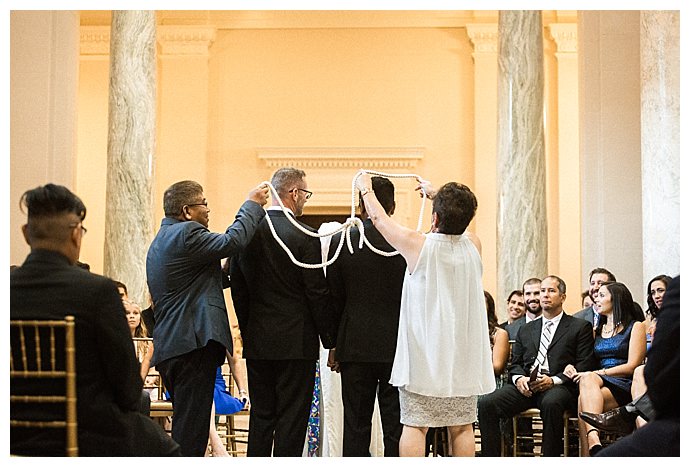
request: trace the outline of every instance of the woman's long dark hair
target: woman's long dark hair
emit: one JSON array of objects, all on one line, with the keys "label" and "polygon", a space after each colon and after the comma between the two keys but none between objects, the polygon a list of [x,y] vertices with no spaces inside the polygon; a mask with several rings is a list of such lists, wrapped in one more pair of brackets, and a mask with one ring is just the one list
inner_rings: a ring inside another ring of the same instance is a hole
[{"label": "woman's long dark hair", "polygon": [[490,337],[498,326],[498,320],[495,311],[495,303],[493,298],[489,292],[485,291],[484,290],[484,294],[486,303],[488,323],[489,333]]},{"label": "woman's long dark hair", "polygon": [[653,282],[658,281],[662,281],[665,285],[667,290],[672,279],[670,276],[662,274],[655,277],[650,280],[648,284],[647,291],[647,300],[648,308],[646,312],[647,314],[651,314],[652,318],[656,318],[660,310],[656,305],[653,299],[651,287]]},{"label": "woman's long dark hair", "polygon": [[[639,312],[636,308],[631,293],[625,284],[618,282],[604,282],[601,286],[605,286],[611,295],[613,325],[614,329],[620,325],[625,329],[631,321],[643,321],[645,316],[640,316]],[[606,317],[603,316],[596,331],[597,334],[601,334],[601,329],[606,322]]]}]

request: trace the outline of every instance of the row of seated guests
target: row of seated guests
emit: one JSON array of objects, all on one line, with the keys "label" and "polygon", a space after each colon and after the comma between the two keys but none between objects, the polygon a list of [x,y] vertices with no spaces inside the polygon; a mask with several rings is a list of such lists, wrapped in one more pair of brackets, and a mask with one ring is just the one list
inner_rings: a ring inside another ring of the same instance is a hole
[{"label": "row of seated guests", "polygon": [[[590,275],[590,294],[594,300],[592,309],[597,326],[594,330],[593,359],[588,356],[577,371],[576,364],[567,364],[562,371],[564,378],[558,376],[558,370],[551,366],[552,380],[561,385],[570,381],[571,398],[563,397],[554,413],[552,406],[557,393],[548,390],[555,386],[540,388],[539,381],[543,378],[540,374],[536,380],[521,387],[526,375],[524,363],[533,360],[539,361],[541,356],[538,352],[536,357],[523,358],[523,367],[519,360],[524,350],[524,341],[531,337],[518,333],[516,354],[510,369],[515,386],[479,398],[479,422],[482,433],[482,455],[497,455],[498,438],[496,434],[500,431],[510,443],[510,438],[506,432],[512,430],[512,426],[501,425],[498,431],[496,414],[500,415],[502,421],[522,411],[520,404],[529,402],[540,408],[545,424],[544,455],[558,455],[561,446],[562,416],[564,410],[574,411],[573,401],[577,400],[578,413],[585,412],[580,420],[581,456],[594,455],[602,449],[598,430],[584,420],[611,431],[621,431],[621,427],[629,426],[633,415],[651,411],[648,397],[644,395],[636,400],[618,425],[606,424],[607,418],[595,418],[602,412],[625,404],[645,389],[642,376],[643,362],[646,351],[646,333],[645,318],[639,306],[635,306],[629,291],[623,283],[605,281],[616,278],[608,271],[598,267]],[[670,276],[657,276],[650,281],[648,287],[648,314],[657,316]],[[492,325],[493,299],[485,291],[495,369],[501,368],[505,357],[500,344],[502,337]],[[544,361],[554,363],[556,351],[550,344],[563,337],[563,332],[552,336]],[[543,316],[550,319],[561,320],[551,312]],[[495,396],[501,402],[506,402],[496,411]],[[532,341],[538,338],[537,329],[532,328]],[[548,298],[544,304],[547,309],[554,305]],[[580,344],[589,340],[584,336],[579,340]],[[561,284],[564,299],[565,286],[560,279]],[[508,300],[509,304],[514,295],[513,291]],[[584,355],[590,346],[586,343]],[[585,316],[586,308],[579,315]],[[526,366],[533,368],[536,362]]]}]

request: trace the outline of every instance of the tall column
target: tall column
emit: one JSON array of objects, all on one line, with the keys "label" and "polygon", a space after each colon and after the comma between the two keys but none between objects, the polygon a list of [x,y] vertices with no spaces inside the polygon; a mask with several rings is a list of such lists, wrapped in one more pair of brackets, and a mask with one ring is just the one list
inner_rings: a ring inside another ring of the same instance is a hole
[{"label": "tall column", "polygon": [[153,235],[152,196],[152,177],[155,141],[156,97],[156,28],[154,11],[113,11],[111,30],[108,152],[106,194],[106,222],[104,256],[104,274],[126,284],[131,300],[146,306],[146,282],[145,263],[147,250]]},{"label": "tall column", "polygon": [[677,275],[680,271],[680,167],[679,163],[680,149],[679,139],[680,131],[680,95],[679,78],[680,66],[679,43],[679,11],[642,11],[640,15],[641,31],[640,39],[641,97],[642,218],[643,264],[644,285],[657,274]]},{"label": "tall column", "polygon": [[[556,91],[557,95],[557,126],[554,130],[557,134],[557,168],[556,181],[548,183],[556,188],[557,196],[555,207],[558,213],[557,219],[549,218],[550,225],[555,227],[555,232],[548,232],[552,237],[556,236],[556,241],[549,245],[549,271],[553,271],[566,281],[571,297],[575,297],[575,292],[587,287],[582,286],[581,255],[580,182],[579,149],[579,123],[577,29],[577,23],[553,23],[547,27],[556,47],[555,52],[557,71]],[[579,303],[572,299],[567,309],[576,311]]]},{"label": "tall column", "polygon": [[[482,256],[483,264],[496,264],[496,144],[497,120],[496,116],[497,102],[497,59],[498,27],[497,23],[483,23],[481,24],[467,24],[467,33],[473,48],[472,56],[474,64],[474,104],[475,110],[474,133],[475,161],[475,180],[478,181],[473,188],[479,202],[476,220],[476,232],[484,246]],[[495,274],[489,275],[490,268],[485,268],[483,280],[484,287],[493,294],[497,292]],[[505,307],[498,306],[496,311],[501,321],[506,320]],[[496,296],[495,300],[500,304],[505,297]]]},{"label": "tall column", "polygon": [[547,272],[547,227],[545,185],[545,164],[543,119],[544,79],[542,21],[540,11],[500,11],[499,16],[498,39],[498,151],[497,170],[498,192],[497,233],[497,249],[498,297],[504,297],[512,288],[519,288],[524,280],[532,276],[543,277]]}]

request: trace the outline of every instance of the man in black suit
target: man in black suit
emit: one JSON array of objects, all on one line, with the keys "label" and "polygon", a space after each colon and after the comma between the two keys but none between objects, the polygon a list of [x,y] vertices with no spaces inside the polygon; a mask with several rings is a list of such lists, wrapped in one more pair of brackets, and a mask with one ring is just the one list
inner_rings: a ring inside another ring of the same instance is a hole
[{"label": "man in black suit", "polygon": [[[327,277],[340,323],[336,347],[332,369],[340,370],[344,413],[343,456],[369,456],[374,404],[377,396],[383,429],[385,456],[398,456],[401,431],[399,397],[398,390],[389,383],[396,346],[402,287],[406,263],[400,255],[389,257],[381,256],[365,246],[352,255],[343,250],[338,258],[327,270]],[[389,216],[393,214],[395,207],[393,184],[386,178],[372,177],[373,192]],[[360,197],[360,209],[366,237],[373,246],[380,250],[389,252],[394,250],[372,224]],[[338,235],[331,240],[329,258],[334,254],[340,239]],[[359,231],[353,227],[351,234],[352,244],[359,244]]]},{"label": "man in black suit", "polygon": [[[570,316],[563,312],[563,302],[566,297],[566,286],[562,279],[555,276],[548,276],[541,281],[540,301],[543,317],[521,326],[513,350],[513,358],[510,365],[509,373],[512,384],[508,384],[481,399],[479,404],[482,456],[500,456],[500,438],[499,417],[509,418],[529,408],[538,407],[544,424],[542,452],[544,456],[558,456],[562,454],[563,414],[566,410],[576,411],[578,393],[576,384],[562,373],[568,364],[573,364],[578,371],[586,371],[594,369],[597,363],[593,352],[594,342],[592,327],[588,322]],[[530,376],[536,367],[538,374],[534,380]],[[546,341],[541,334],[549,336]]]},{"label": "man in black suit", "polygon": [[[330,295],[322,268],[310,269],[296,266],[272,235],[267,218],[262,221],[248,247],[233,259],[230,266],[232,287],[231,292],[243,341],[243,355],[246,361],[251,402],[247,456],[297,456],[301,456],[304,446],[319,349],[319,334],[325,349],[335,346],[335,333],[333,320],[328,318]],[[273,199],[273,205],[267,212],[277,234],[299,262],[313,264],[321,263],[320,239],[305,234],[292,224],[280,207],[277,199]],[[291,216],[298,217],[302,215],[304,205],[312,193],[308,191],[304,171],[292,168],[280,168],[272,177],[271,182]]]},{"label": "man in black suit", "polygon": [[630,435],[601,450],[596,457],[607,457],[680,456],[680,286],[680,276],[676,276],[671,282],[664,296],[661,310],[658,315],[654,340],[649,352],[644,370],[644,374],[648,387],[647,393],[656,413],[654,419]]},{"label": "man in black suit", "polygon": [[171,397],[173,406],[172,437],[181,444],[183,456],[204,456],[207,447],[216,368],[224,362],[226,349],[232,353],[232,338],[222,289],[230,284],[221,268],[221,260],[235,254],[248,244],[265,212],[262,208],[268,198],[268,187],[260,186],[250,192],[248,198],[237,213],[236,219],[223,234],[208,231],[209,210],[201,185],[192,181],[182,181],[169,186],[164,195],[165,216],[147,254],[147,281],[154,304],[155,324],[153,335],[155,350],[151,364],[156,366]]},{"label": "man in black suit", "polygon": [[[28,223],[21,228],[31,251],[23,265],[10,273],[10,319],[62,320],[67,315],[74,315],[76,327],[77,422],[79,454],[83,456],[149,456],[180,455],[180,448],[165,432],[148,417],[138,411],[143,385],[128,326],[122,301],[112,280],[89,272],[76,266],[85,229],[82,224],[87,210],[82,201],[65,187],[50,184],[25,192],[21,202],[28,210]],[[65,456],[65,431],[50,429],[13,428],[10,433],[10,450],[12,454],[27,456]],[[37,392],[48,388],[64,390],[64,382],[48,379],[20,380],[11,384],[11,392]],[[27,419],[49,416],[53,408],[31,404],[11,405],[11,413]],[[18,336],[11,334],[12,349],[18,344]]]},{"label": "man in black suit", "polygon": [[[589,295],[593,303],[594,303],[600,287],[604,282],[615,282],[616,278],[611,272],[604,268],[594,268],[589,275]],[[595,327],[597,326],[599,316],[594,308],[594,304],[581,310],[574,314],[575,317],[583,319],[589,322]]]}]

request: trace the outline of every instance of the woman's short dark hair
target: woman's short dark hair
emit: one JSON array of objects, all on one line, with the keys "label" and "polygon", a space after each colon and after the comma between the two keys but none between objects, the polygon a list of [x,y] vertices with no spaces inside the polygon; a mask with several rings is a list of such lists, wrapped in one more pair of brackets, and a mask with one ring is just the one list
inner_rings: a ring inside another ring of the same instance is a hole
[{"label": "woman's short dark hair", "polygon": [[647,313],[651,314],[652,318],[656,318],[660,310],[656,305],[653,299],[651,287],[653,282],[658,281],[662,281],[665,285],[667,290],[672,279],[670,276],[663,274],[653,277],[649,282],[647,288],[647,300],[648,308]]},{"label": "woman's short dark hair", "polygon": [[474,217],[477,209],[477,199],[470,189],[465,185],[454,182],[449,182],[442,186],[438,191],[433,201],[433,212],[437,214],[438,219],[436,227],[440,233],[454,235],[458,235],[464,233],[467,227]]},{"label": "woman's short dark hair", "polygon": [[195,181],[186,180],[184,181],[176,182],[165,191],[163,199],[165,216],[170,217],[176,217],[180,215],[184,206],[195,202],[199,196],[203,194],[203,187]]}]

